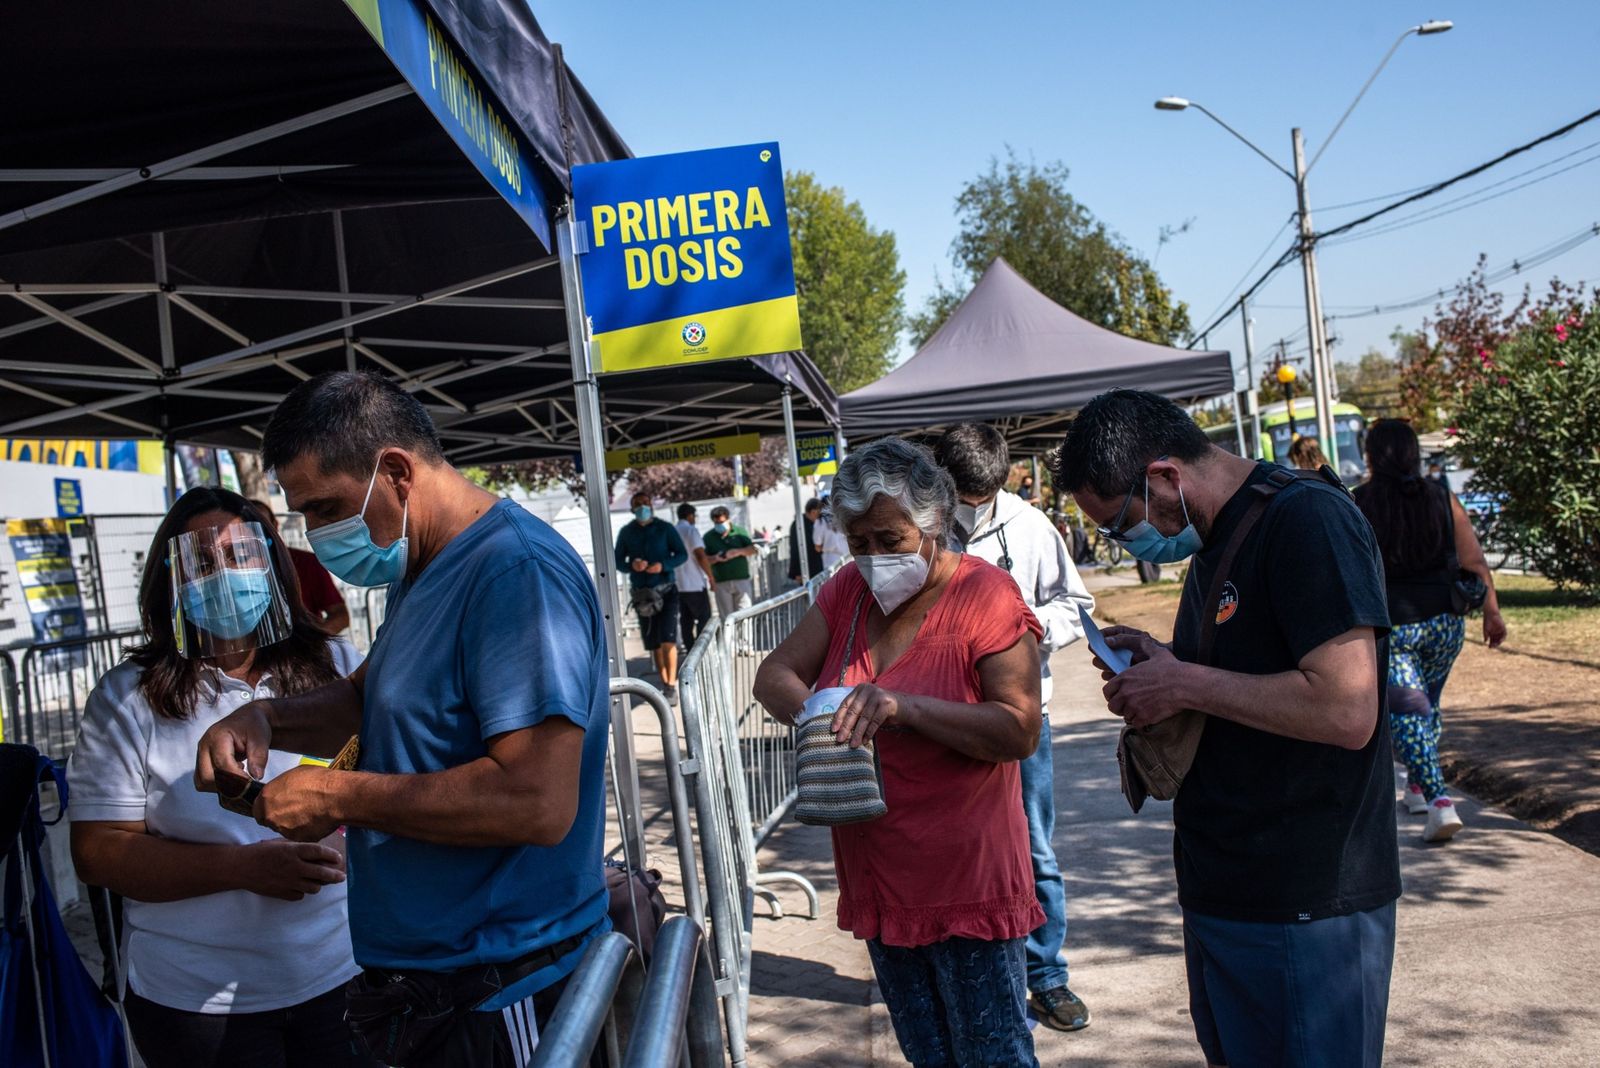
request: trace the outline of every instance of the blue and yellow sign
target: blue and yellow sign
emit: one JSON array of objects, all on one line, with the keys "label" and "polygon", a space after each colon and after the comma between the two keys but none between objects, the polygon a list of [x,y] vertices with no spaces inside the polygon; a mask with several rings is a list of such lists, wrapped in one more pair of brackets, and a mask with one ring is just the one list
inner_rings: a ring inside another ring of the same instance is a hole
[{"label": "blue and yellow sign", "polygon": [[72,546],[66,523],[60,519],[11,519],[5,525],[18,572],[23,596],[32,619],[34,641],[43,643],[87,636],[87,626],[72,558]]},{"label": "blue and yellow sign", "polygon": [[572,172],[574,202],[587,231],[587,249],[580,261],[587,310],[593,326],[597,371],[618,372],[788,351],[802,347],[778,144],[768,143],[578,166]]},{"label": "blue and yellow sign", "polygon": [[57,478],[54,481],[57,516],[65,519],[83,516],[83,502],[81,480]]},{"label": "blue and yellow sign", "polygon": [[838,467],[835,438],[830,434],[823,434],[795,438],[798,472],[801,477],[810,476],[823,476],[837,474]]},{"label": "blue and yellow sign", "polygon": [[164,472],[162,443],[157,441],[82,439],[44,439],[10,438],[0,440],[0,460],[52,464],[71,467],[126,471],[160,475]]},{"label": "blue and yellow sign", "polygon": [[533,169],[534,152],[507,119],[508,111],[490,94],[480,75],[466,63],[458,47],[418,0],[345,0],[416,93],[484,177],[532,229],[547,249],[552,248],[548,203]]}]

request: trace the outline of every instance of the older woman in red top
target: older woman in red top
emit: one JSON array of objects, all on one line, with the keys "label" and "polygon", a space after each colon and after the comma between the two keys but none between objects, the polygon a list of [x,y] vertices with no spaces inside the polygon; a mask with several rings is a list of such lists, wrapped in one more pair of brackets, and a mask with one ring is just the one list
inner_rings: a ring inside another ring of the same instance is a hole
[{"label": "older woman in red top", "polygon": [[841,466],[833,486],[832,508],[854,557],[825,587],[799,627],[762,663],[755,694],[773,716],[790,723],[812,692],[843,678],[853,689],[833,716],[835,738],[857,746],[871,740],[877,749],[888,813],[873,821],[834,828],[833,844],[840,889],[838,924],[866,941],[903,1053],[915,1066],[1035,1065],[1026,1018],[1025,936],[1043,921],[1033,888],[1018,762],[1032,753],[1040,732],[1039,625],[1005,572],[946,546],[957,501],[953,482],[925,448],[888,438],[855,452]]}]

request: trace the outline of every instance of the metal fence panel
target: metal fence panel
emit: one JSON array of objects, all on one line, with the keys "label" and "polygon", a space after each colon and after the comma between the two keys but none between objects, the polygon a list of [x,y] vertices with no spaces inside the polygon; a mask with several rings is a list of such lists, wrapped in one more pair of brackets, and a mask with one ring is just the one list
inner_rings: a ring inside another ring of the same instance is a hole
[{"label": "metal fence panel", "polygon": [[23,725],[20,704],[19,680],[15,662],[9,650],[0,650],[0,741],[22,741]]},{"label": "metal fence panel", "polygon": [[102,676],[123,659],[127,647],[143,640],[141,631],[125,631],[117,633],[29,646],[21,655],[19,681],[22,723],[17,738],[58,762],[64,761],[73,750],[86,699]]}]

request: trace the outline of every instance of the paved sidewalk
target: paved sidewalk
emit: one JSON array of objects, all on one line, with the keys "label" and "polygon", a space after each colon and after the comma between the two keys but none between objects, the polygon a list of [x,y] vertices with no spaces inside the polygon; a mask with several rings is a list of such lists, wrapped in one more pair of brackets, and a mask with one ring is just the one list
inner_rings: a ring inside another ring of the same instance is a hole
[{"label": "paved sidewalk", "polygon": [[[1600,1065],[1600,1013],[1592,996],[1600,969],[1600,859],[1467,799],[1460,806],[1468,828],[1447,847],[1420,843],[1421,820],[1397,807],[1406,895],[1401,901],[1386,1064],[1398,1066]],[[1057,697],[1052,706],[1057,775],[1057,850],[1068,877],[1069,917],[1068,951],[1074,989],[1090,1005],[1094,1023],[1080,1033],[1034,1032],[1042,1065],[1138,1066],[1199,1063],[1189,1019],[1171,855],[1170,805],[1151,803],[1135,818],[1119,794],[1114,751],[1118,726],[1098,698],[1100,683],[1081,646],[1073,646],[1053,658]],[[828,834],[790,823],[768,841],[762,863],[808,873],[824,895],[824,919],[807,921],[795,895],[787,918],[755,920],[751,1065],[903,1065],[877,996],[863,946],[836,929]]]}]

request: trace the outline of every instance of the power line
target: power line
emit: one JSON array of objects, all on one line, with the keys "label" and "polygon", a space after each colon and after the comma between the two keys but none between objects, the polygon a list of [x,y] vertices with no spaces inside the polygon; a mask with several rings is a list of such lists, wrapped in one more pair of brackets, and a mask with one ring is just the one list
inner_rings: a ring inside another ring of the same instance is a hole
[{"label": "power line", "polygon": [[1267,242],[1256,258],[1227,292],[1227,295],[1205,316],[1209,320],[1224,308],[1234,304],[1234,294],[1266,256],[1282,234],[1295,221],[1292,213]]},{"label": "power line", "polygon": [[[1424,185],[1377,196],[1360,199],[1333,205],[1317,205],[1316,210],[1320,212],[1329,212],[1362,205],[1384,201],[1418,192],[1429,187]],[[1600,141],[1595,141],[1496,183],[1483,187],[1479,192],[1485,191],[1496,186],[1553,165],[1580,153],[1600,146]]]},{"label": "power line", "polygon": [[[1322,241],[1351,231],[1408,204],[1427,198],[1545,143],[1563,136],[1582,125],[1600,116],[1599,108],[1561,127],[1452,177],[1432,184],[1374,211],[1314,237],[1314,241]],[[1300,255],[1300,244],[1297,239],[1238,299],[1246,300],[1256,292],[1281,269]],[[1205,327],[1195,332],[1188,347],[1192,349],[1199,339],[1218,327],[1231,311],[1213,317]]]},{"label": "power line", "polygon": [[1353,230],[1404,206],[1435,194],[1545,143],[1563,136],[1580,126],[1600,116],[1600,109],[1596,109],[1577,119],[1553,131],[1508,151],[1493,159],[1353,220],[1318,235],[1317,240],[1325,240]]}]

